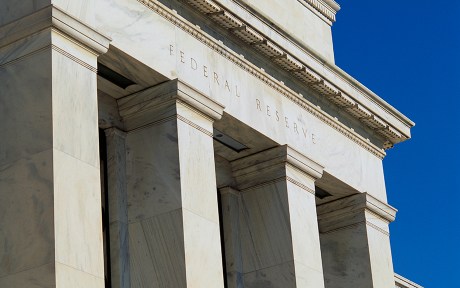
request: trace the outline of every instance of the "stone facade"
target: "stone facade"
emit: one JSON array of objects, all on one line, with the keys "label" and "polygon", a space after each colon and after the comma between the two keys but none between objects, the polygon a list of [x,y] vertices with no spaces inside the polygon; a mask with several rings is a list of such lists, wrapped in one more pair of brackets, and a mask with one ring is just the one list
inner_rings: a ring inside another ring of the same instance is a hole
[{"label": "stone facade", "polygon": [[331,28],[340,6],[332,0],[80,0],[2,0],[0,7],[0,132],[3,136],[0,143],[0,287],[16,288],[55,287],[121,288],[162,287],[247,287],[326,287],[421,287],[394,273],[389,236],[389,225],[395,218],[396,210],[387,203],[382,161],[387,149],[410,138],[410,130],[414,123],[335,65]]}]

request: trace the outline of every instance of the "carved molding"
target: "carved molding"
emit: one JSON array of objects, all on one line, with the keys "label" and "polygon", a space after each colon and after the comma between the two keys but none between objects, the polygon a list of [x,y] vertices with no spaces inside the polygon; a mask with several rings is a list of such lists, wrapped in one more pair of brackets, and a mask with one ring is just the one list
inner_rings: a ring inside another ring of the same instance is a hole
[{"label": "carved molding", "polygon": [[78,64],[91,71],[95,73],[97,73],[97,68],[93,66],[82,60],[76,56],[53,44],[48,44],[48,45],[38,48],[38,49],[26,54],[20,56],[14,59],[12,59],[3,63],[0,63],[0,68],[6,67],[7,66],[24,60],[34,55],[48,50],[51,49],[73,61]]},{"label": "carved molding", "polygon": [[302,4],[307,5],[308,5],[313,8],[328,20],[332,23],[336,21],[336,14],[340,9],[340,7],[335,1],[331,0],[299,0]]},{"label": "carved molding", "polygon": [[396,288],[423,288],[423,287],[401,276],[395,273],[394,275],[395,279]]},{"label": "carved molding", "polygon": [[[383,148],[385,149],[392,148],[394,143],[400,142],[408,139],[403,134],[382,119],[370,112],[366,114],[361,113],[363,105],[330,82],[319,75],[304,63],[268,39],[268,37],[257,31],[242,19],[228,11],[213,0],[181,0],[192,6],[224,28],[227,29],[243,41],[250,45],[279,66],[290,73],[308,86],[322,95],[370,128],[387,140]],[[330,10],[336,11],[321,0],[303,0],[316,7],[329,7]],[[376,123],[383,123],[384,127],[375,128]],[[329,0],[329,4],[335,1]]]},{"label": "carved molding", "polygon": [[97,73],[97,68],[87,63],[79,58],[64,50],[55,45],[52,44],[51,47],[53,50],[68,58],[78,64],[82,66],[95,73]]},{"label": "carved molding", "polygon": [[[252,63],[223,45],[223,44],[210,36],[191,23],[179,16],[175,11],[171,10],[155,0],[137,0],[137,1],[189,34],[208,47],[235,64],[238,67],[251,74],[270,87],[289,99],[302,108],[339,132],[382,160],[386,154],[383,148],[391,148],[394,143],[403,141],[408,138],[401,133],[397,134],[402,137],[398,139],[395,138],[391,139],[387,137],[385,129],[377,130],[371,126],[368,126],[374,130],[387,140],[385,147],[381,148],[375,145],[339,121],[308,101],[300,94],[295,92]],[[331,101],[343,109],[359,109],[351,107],[359,103],[327,81],[300,61],[295,60],[302,65],[301,69],[296,70],[295,64],[288,64],[293,66],[292,70],[286,69],[306,84],[310,88],[315,90],[325,97],[332,99]],[[294,57],[288,54],[283,49],[265,38],[259,45],[270,45],[286,54],[286,58],[295,59]],[[210,9],[223,9],[211,0],[197,0],[193,6],[196,7],[197,3],[211,3]],[[373,114],[372,115],[378,123],[384,123],[385,127],[391,127],[392,131],[399,131],[384,120]],[[365,124],[371,121],[367,118],[357,118]],[[349,100],[353,105],[341,106],[341,103],[348,103]],[[336,93],[325,95],[323,91]],[[314,81],[315,77],[319,77],[320,81]],[[228,19],[235,19],[236,15]],[[202,8],[197,10],[207,11]],[[298,76],[299,73],[306,76]],[[217,11],[222,14],[221,10]]]}]

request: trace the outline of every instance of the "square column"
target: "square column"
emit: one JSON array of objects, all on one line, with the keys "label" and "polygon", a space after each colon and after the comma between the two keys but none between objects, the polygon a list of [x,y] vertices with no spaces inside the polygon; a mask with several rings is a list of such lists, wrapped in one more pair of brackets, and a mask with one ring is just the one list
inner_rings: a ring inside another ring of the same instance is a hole
[{"label": "square column", "polygon": [[223,288],[223,277],[214,154],[212,133],[213,121],[220,118],[224,107],[210,99],[178,80],[173,80],[119,100],[120,113],[126,126],[127,176],[129,236],[131,269],[131,287],[210,287]]},{"label": "square column", "polygon": [[129,248],[128,215],[126,177],[126,150],[125,143],[126,133],[117,128],[113,127],[105,130],[107,155],[106,159],[107,175],[107,187],[108,205],[109,231],[109,240],[110,272],[112,288],[130,288]]},{"label": "square column", "polygon": [[230,187],[219,188],[221,206],[222,228],[224,239],[224,249],[226,273],[226,283],[228,288],[244,288],[244,282],[243,257],[242,252],[241,229],[240,204],[241,202],[240,191],[234,189]]},{"label": "square column", "polygon": [[51,287],[71,288],[75,287],[104,288],[104,278],[98,133],[96,56],[107,51],[110,40],[54,6],[47,6],[23,18],[0,28],[0,132],[1,136],[0,144],[0,287],[16,288]]},{"label": "square column", "polygon": [[394,287],[394,276],[389,235],[389,229],[388,224],[395,220],[396,209],[366,193],[360,193],[318,206],[318,215],[325,282],[326,288],[370,287],[379,288]]},{"label": "square column", "polygon": [[[232,230],[238,229],[240,242],[228,251],[235,253],[227,259],[235,259],[241,263],[234,267],[234,272],[243,279],[244,287],[293,287],[324,287],[315,200],[315,180],[322,176],[323,167],[288,146],[284,145],[267,150],[232,162],[233,175],[237,183],[237,188],[240,192],[238,204],[239,216],[234,215],[229,217],[224,213],[224,222],[238,221],[238,225],[228,224],[223,226],[233,226]],[[233,194],[229,194],[222,206],[235,203]]]}]

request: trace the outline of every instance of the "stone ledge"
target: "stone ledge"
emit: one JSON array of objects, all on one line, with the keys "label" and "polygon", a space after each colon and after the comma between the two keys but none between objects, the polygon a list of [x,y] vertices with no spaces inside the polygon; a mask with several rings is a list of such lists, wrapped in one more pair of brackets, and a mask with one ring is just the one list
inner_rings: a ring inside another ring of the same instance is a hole
[{"label": "stone ledge", "polygon": [[153,107],[166,105],[170,102],[182,101],[205,116],[217,121],[223,114],[224,106],[196,90],[184,82],[178,79],[174,79],[144,90],[119,99],[118,102],[120,114],[123,118],[128,118],[131,116],[149,109]]},{"label": "stone ledge", "polygon": [[[357,218],[356,214],[364,214],[363,211],[369,211],[386,222],[394,222],[397,210],[391,206],[377,199],[369,194],[365,192],[343,198],[317,206],[318,221],[323,222],[331,221],[333,219]],[[365,221],[365,218],[360,219]]]},{"label": "stone ledge", "polygon": [[190,120],[188,115],[184,114],[184,110],[179,109],[178,106],[185,107],[212,122],[221,118],[225,107],[221,104],[217,102],[198,91],[179,79],[174,79],[121,98],[117,101],[120,115],[124,120],[127,131],[133,130],[143,126],[155,123],[160,123],[174,117],[189,124],[212,137],[212,132],[207,130]]},{"label": "stone ledge", "polygon": [[97,55],[104,54],[108,50],[111,39],[66,13],[54,5],[50,5],[40,10],[39,10],[34,13],[15,21],[0,27],[0,48],[49,28],[57,30],[71,38],[77,43],[85,47]]},{"label": "stone ledge", "polygon": [[[282,48],[247,22],[212,0],[180,0],[187,3],[223,28],[228,30],[243,41],[265,56],[308,86],[349,114],[371,130],[385,140],[384,149],[392,148],[394,144],[410,139],[410,128],[415,125],[414,123],[376,95],[337,67],[325,67],[324,61],[320,59],[312,59],[316,62],[320,60],[322,68],[330,69],[333,74],[334,81],[332,82],[324,75],[298,59],[289,52]],[[136,0],[146,5],[158,5],[158,9],[162,4],[154,4],[155,0]],[[336,83],[336,79],[343,78],[342,74],[345,74],[345,82],[350,80],[359,84],[350,83]],[[359,107],[364,107],[371,115],[360,116]],[[351,95],[357,92],[364,95],[364,99],[359,99]],[[375,112],[375,108],[383,109],[385,113]],[[325,2],[321,0],[303,0],[308,1]],[[269,53],[282,53],[274,56]],[[375,125],[384,125],[376,129]],[[369,106],[364,103],[370,100]],[[328,1],[332,6],[333,0]],[[354,92],[349,94],[350,90]]]},{"label": "stone ledge", "polygon": [[423,287],[401,276],[395,273],[394,275],[395,279],[396,288],[423,288]]},{"label": "stone ledge", "polygon": [[340,7],[335,1],[331,0],[298,0],[304,5],[312,8],[329,21],[331,21],[327,23],[331,24],[336,21],[336,14],[340,9]]},{"label": "stone ledge", "polygon": [[[384,158],[386,154],[383,148],[372,143],[367,139],[355,132],[353,128],[348,127],[307,100],[299,93],[297,93],[285,85],[268,74],[264,71],[225,46],[222,42],[218,41],[202,31],[196,26],[184,19],[176,13],[157,1],[151,0],[136,0],[146,7],[184,31],[208,47],[221,55],[241,69],[252,75],[297,105],[327,125],[331,127],[380,159]],[[344,86],[349,87],[349,85]]]},{"label": "stone ledge", "polygon": [[231,162],[233,174],[238,183],[240,189],[245,189],[253,186],[260,185],[264,183],[283,179],[297,185],[310,192],[314,193],[314,181],[322,177],[324,167],[316,162],[305,156],[287,145],[282,145],[242,158],[235,160]]}]

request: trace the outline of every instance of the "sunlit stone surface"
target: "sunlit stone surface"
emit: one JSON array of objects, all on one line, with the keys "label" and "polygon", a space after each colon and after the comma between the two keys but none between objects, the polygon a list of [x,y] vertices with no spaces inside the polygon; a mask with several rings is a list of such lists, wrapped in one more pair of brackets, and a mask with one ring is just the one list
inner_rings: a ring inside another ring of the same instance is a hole
[{"label": "sunlit stone surface", "polygon": [[95,1],[39,0],[18,1],[6,0],[0,4],[0,211],[0,287],[17,288],[41,287],[84,288],[216,287],[249,288],[421,287],[394,273],[390,242],[389,224],[395,219],[396,209],[388,205],[382,161],[387,149],[411,137],[410,130],[414,123],[335,65],[331,29],[340,6],[334,0],[158,0],[99,0]]}]

